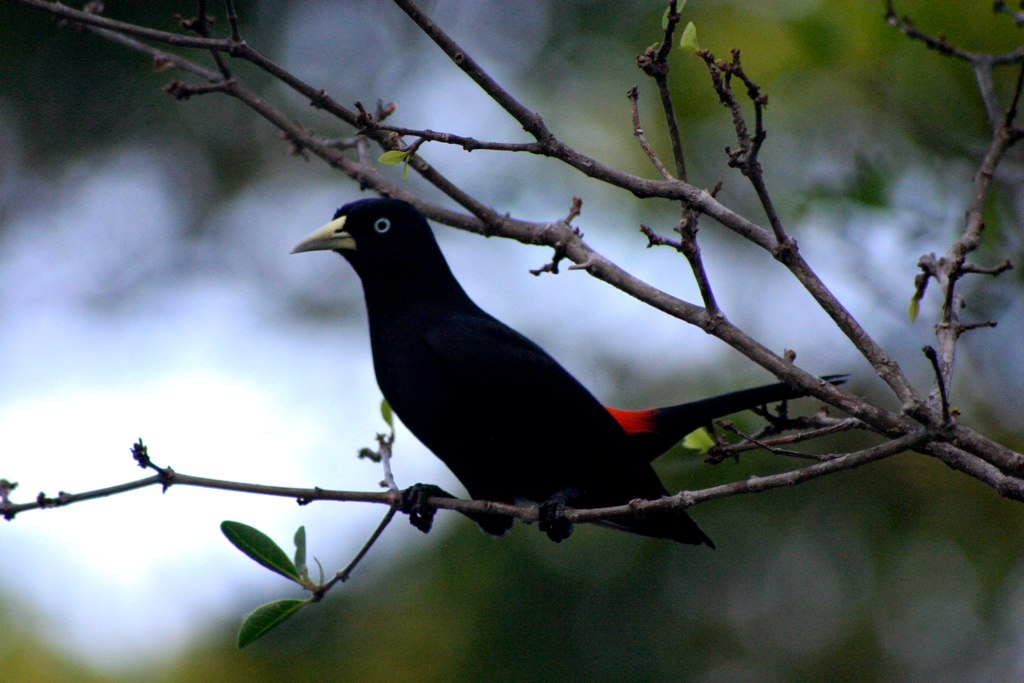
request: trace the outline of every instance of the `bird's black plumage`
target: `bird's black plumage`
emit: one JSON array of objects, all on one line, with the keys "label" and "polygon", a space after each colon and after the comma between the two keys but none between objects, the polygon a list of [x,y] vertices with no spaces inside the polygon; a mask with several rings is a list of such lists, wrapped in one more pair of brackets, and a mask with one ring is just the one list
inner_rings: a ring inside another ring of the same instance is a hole
[{"label": "bird's black plumage", "polygon": [[[409,203],[388,199],[364,199],[343,206],[328,225],[299,244],[294,251],[337,250],[351,264],[363,283],[376,378],[383,394],[405,425],[452,470],[473,498],[503,502],[564,503],[578,508],[624,504],[635,498],[656,499],[667,493],[648,462],[690,431],[721,415],[798,395],[784,383],[749,391],[757,393],[737,399],[728,396],[658,410],[629,412],[630,421],[608,409],[539,346],[483,311],[470,299],[454,277],[424,217]],[[684,512],[671,511],[605,524],[636,533],[690,543],[714,544]],[[504,516],[482,515],[475,518],[488,533],[505,533],[513,521]],[[560,532],[548,531],[558,541]]]}]

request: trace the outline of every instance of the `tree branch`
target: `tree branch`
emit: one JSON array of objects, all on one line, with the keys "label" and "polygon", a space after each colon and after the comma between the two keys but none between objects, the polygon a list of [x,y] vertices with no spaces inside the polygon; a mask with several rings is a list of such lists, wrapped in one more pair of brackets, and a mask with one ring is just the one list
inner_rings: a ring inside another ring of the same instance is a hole
[{"label": "tree branch", "polygon": [[[822,462],[778,474],[751,477],[745,480],[694,491],[684,491],[658,500],[636,501],[623,505],[600,508],[566,509],[566,520],[575,523],[591,523],[618,518],[643,515],[650,512],[689,508],[704,502],[741,494],[762,492],[849,469],[908,450],[916,450],[934,438],[927,430],[919,430],[911,434],[860,451],[832,456]],[[0,515],[10,522],[20,513],[32,510],[66,506],[77,503],[159,485],[166,491],[174,486],[187,486],[295,499],[301,506],[316,501],[357,502],[389,505],[392,509],[363,549],[368,549],[388,524],[401,503],[401,491],[393,490],[374,492],[351,491],[256,484],[184,474],[167,467],[160,467],[150,462],[146,453],[143,467],[157,471],[156,475],[131,482],[75,494],[61,492],[55,499],[40,493],[34,502],[17,504],[10,501],[7,494],[0,496]],[[512,505],[500,502],[431,496],[426,501],[432,507],[467,513],[501,514],[530,523],[538,521],[538,507],[534,505]],[[137,460],[146,449],[140,440],[132,449]],[[362,556],[358,556],[350,566],[354,566]]]},{"label": "tree branch", "polygon": [[[719,203],[713,194],[684,181],[681,150],[675,155],[679,178],[646,179],[612,168],[562,143],[537,115],[507,91],[410,0],[395,0],[397,5],[475,82],[534,138],[534,143],[484,142],[455,134],[382,125],[383,110],[375,117],[360,108],[350,109],[282,68],[242,41],[233,7],[229,2],[230,39],[215,39],[154,30],[112,20],[40,0],[8,0],[88,27],[101,36],[151,57],[158,66],[173,66],[205,81],[202,85],[182,84],[171,89],[177,96],[219,91],[236,98],[276,127],[296,150],[307,150],[378,193],[410,201],[432,220],[481,234],[499,235],[555,249],[556,259],[565,257],[592,275],[662,311],[716,336],[793,386],[849,413],[880,434],[899,440],[919,433],[922,424],[930,430],[928,440],[945,439],[949,448],[930,448],[929,452],[993,486],[989,466],[1005,473],[1019,473],[1024,457],[957,423],[947,424],[938,407],[923,401],[895,363],[839,302],[799,254],[795,241],[787,236],[766,189],[757,156],[765,134],[762,111],[766,101],[755,83],[742,71],[737,51],[731,63],[713,63],[722,72],[721,91],[729,94],[742,156],[770,224],[770,231]],[[405,148],[402,135],[416,135],[415,149],[427,141],[461,145],[465,149],[526,152],[555,158],[589,177],[626,190],[638,197],[657,197],[683,203],[684,211],[680,226],[683,243],[695,236],[697,213],[711,217],[730,230],[770,253],[787,267],[901,400],[903,413],[892,413],[838,388],[793,365],[790,360],[771,351],[720,315],[709,286],[701,287],[705,308],[689,303],[643,282],[597,252],[566,222],[536,223],[515,219],[479,202],[443,175],[417,153],[409,162],[418,174],[468,211],[469,215],[423,201],[387,179],[367,161],[362,148],[356,161],[345,155],[346,146],[317,137],[244,84],[225,66],[215,71],[141,41],[153,41],[174,47],[205,50],[249,62],[356,130],[353,145],[369,139],[386,149]],[[1022,133],[1009,125],[1016,113],[1011,106],[1006,117],[1005,137],[995,141],[976,179],[975,197],[959,249],[968,254],[981,228],[980,214],[999,160]],[[729,84],[733,75],[743,81],[755,110],[754,134],[750,136]],[[989,60],[992,65],[1022,61],[1024,48]],[[661,47],[669,43],[674,25],[671,13]],[[960,261],[952,281],[971,269],[968,263]],[[901,29],[920,41],[930,42],[903,24]],[[670,100],[662,99],[666,117],[672,117]],[[969,328],[951,317],[956,333]],[[956,292],[950,287],[947,299],[954,305]],[[659,64],[659,49],[652,64]],[[190,485],[202,485],[197,477]]]}]

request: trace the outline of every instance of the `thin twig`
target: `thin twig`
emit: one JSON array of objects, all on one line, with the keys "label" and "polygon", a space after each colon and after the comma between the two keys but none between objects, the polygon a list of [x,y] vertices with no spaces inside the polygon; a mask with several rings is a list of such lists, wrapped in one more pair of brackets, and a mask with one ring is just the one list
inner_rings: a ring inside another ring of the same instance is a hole
[{"label": "thin twig", "polygon": [[356,567],[367,554],[394,518],[399,509],[396,505],[392,505],[389,509],[380,523],[360,550],[347,566],[338,572],[327,582],[317,588],[313,593],[313,601],[318,601],[334,586],[339,583],[343,583],[347,581]]},{"label": "thin twig", "polygon": [[391,466],[392,447],[394,440],[394,433],[393,431],[388,435],[381,435],[378,440],[379,442],[379,453],[382,466],[384,473],[384,483],[391,492],[398,492],[399,488],[394,477]]},{"label": "thin twig", "polygon": [[926,345],[922,350],[932,365],[936,377],[936,381],[940,398],[943,420],[943,424],[949,424],[951,420],[947,387],[943,375],[940,368],[937,352],[932,346]]},{"label": "thin twig", "polygon": [[[591,509],[566,509],[566,519],[571,522],[594,522],[655,511],[690,507],[699,503],[741,493],[761,492],[854,467],[907,450],[914,450],[935,437],[923,429],[865,450],[839,455],[825,462],[779,474],[757,477],[696,491],[684,492],[657,500],[635,501],[622,505]],[[363,492],[269,486],[181,474],[168,467],[158,467],[150,461],[140,441],[133,450],[138,460],[141,448],[144,466],[156,471],[157,475],[133,482],[77,494],[62,493],[58,499],[49,499],[40,494],[34,503],[14,504],[0,500],[0,513],[9,520],[19,513],[33,509],[62,506],[159,484],[166,489],[176,486],[190,486],[273,496],[294,498],[303,504],[318,500],[376,503],[389,505],[391,509],[367,544],[365,551],[376,541],[401,503],[400,492]],[[425,502],[433,508],[504,515],[534,523],[538,518],[537,505],[513,505],[491,501],[461,499],[430,496]],[[354,567],[366,552],[361,552],[349,566]]]},{"label": "thin twig", "polygon": [[390,132],[400,136],[414,136],[423,140],[458,146],[468,152],[479,150],[484,150],[510,152],[522,152],[538,154],[543,152],[542,148],[537,142],[523,143],[488,141],[446,132],[438,132],[427,129],[422,130],[376,123],[373,127],[377,130]]},{"label": "thin twig", "polygon": [[1019,65],[1013,94],[1011,98],[1010,105],[1003,120],[1003,125],[1008,129],[1014,127],[1024,88],[1024,59]]},{"label": "thin twig", "polygon": [[897,15],[893,0],[886,0],[886,8],[885,17],[888,24],[910,38],[921,42],[928,48],[936,51],[943,55],[953,57],[970,63],[973,69],[979,92],[986,110],[991,127],[995,130],[1000,126],[1001,119],[992,74],[992,67],[1024,62],[1024,47],[999,55],[968,51],[950,42],[943,35],[933,36],[919,29],[909,17]]},{"label": "thin twig", "polygon": [[[195,34],[205,38],[209,37],[209,18],[207,15],[206,0],[197,0],[197,14],[195,18],[191,19],[181,19],[180,23],[183,28],[193,31]],[[211,49],[211,54],[224,80],[228,80],[232,78],[232,73],[228,66],[220,50],[215,49]]]},{"label": "thin twig", "polygon": [[667,180],[671,180],[672,176],[650,145],[640,121],[638,102],[638,88],[634,85],[627,92],[627,97],[630,101],[632,122],[634,135],[645,154],[655,167],[663,178]]},{"label": "thin twig", "polygon": [[1018,27],[1024,26],[1024,11],[1015,12],[1009,8],[1004,0],[996,0],[993,7],[994,11],[1005,14],[1005,15],[1009,16]]},{"label": "thin twig", "polygon": [[225,0],[225,5],[226,13],[229,24],[231,35],[231,40],[237,43],[242,41],[240,33],[238,16],[235,7],[234,0]]},{"label": "thin twig", "polygon": [[656,50],[649,48],[637,58],[638,66],[655,81],[667,127],[667,132],[672,151],[676,169],[676,176],[683,181],[687,180],[686,163],[677,119],[668,82],[669,65],[668,58],[674,43],[674,34],[681,18],[679,13],[677,0],[669,0],[665,25],[661,44]]},{"label": "thin twig", "polygon": [[[776,455],[785,456],[794,458],[821,462],[829,460],[836,456],[814,454],[780,448],[777,442],[770,442],[745,433],[728,420],[719,420],[715,424],[725,431],[733,434],[741,439],[748,448],[745,450],[762,449]],[[725,454],[715,453],[714,461],[724,460]],[[736,449],[733,454],[740,452]]]},{"label": "thin twig", "polygon": [[[754,433],[747,442],[747,435],[742,435],[746,441],[733,444],[724,444],[715,449],[722,460],[729,457],[734,457],[743,452],[764,448],[771,450],[779,446],[814,440],[830,435],[864,427],[862,422],[854,418],[835,419],[833,424],[780,435],[774,434],[764,436],[760,433]],[[815,458],[828,459],[834,456],[815,456]]]},{"label": "thin twig", "polygon": [[648,513],[655,510],[672,509],[684,509],[713,500],[751,493],[759,493],[777,488],[790,486],[831,473],[857,468],[868,463],[920,448],[930,442],[934,438],[925,428],[896,439],[859,451],[838,455],[829,460],[778,474],[762,476],[752,476],[746,479],[695,491],[686,491],[655,501],[639,501],[629,505],[595,509],[566,511],[566,519],[574,523],[595,521]]},{"label": "thin twig", "polygon": [[703,263],[700,247],[697,240],[698,224],[698,214],[684,204],[681,208],[680,223],[677,230],[681,237],[680,248],[690,266],[709,317],[717,325],[724,321],[724,316],[713,293],[707,273]]}]

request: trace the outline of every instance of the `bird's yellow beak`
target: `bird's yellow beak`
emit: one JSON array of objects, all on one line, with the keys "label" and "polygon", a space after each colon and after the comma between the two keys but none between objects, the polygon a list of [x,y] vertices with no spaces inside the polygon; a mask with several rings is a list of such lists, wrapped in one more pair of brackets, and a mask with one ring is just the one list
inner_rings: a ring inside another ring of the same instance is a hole
[{"label": "bird's yellow beak", "polygon": [[291,250],[291,254],[320,250],[356,250],[356,243],[351,234],[344,229],[346,216],[342,215],[312,233],[302,240]]}]

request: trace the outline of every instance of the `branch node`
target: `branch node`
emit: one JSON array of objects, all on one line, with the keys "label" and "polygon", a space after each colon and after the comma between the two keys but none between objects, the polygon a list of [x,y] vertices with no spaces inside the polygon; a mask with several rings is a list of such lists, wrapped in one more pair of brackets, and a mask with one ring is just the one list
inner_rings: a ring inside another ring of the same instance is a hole
[{"label": "branch node", "polygon": [[355,100],[354,105],[358,111],[356,118],[355,123],[360,133],[369,133],[373,131],[377,128],[377,124],[372,116],[364,107],[360,100]]},{"label": "branch node", "polygon": [[[580,215],[582,207],[582,200],[574,195],[569,212],[565,218],[553,223],[548,223],[536,238],[534,242],[551,246],[554,251],[551,261],[536,269],[528,270],[532,275],[538,276],[544,273],[559,274],[559,263],[567,257],[567,244],[569,240],[581,238],[583,233],[580,229],[571,225],[571,221]],[[586,264],[568,266],[570,270],[582,268],[591,263],[588,257]]]},{"label": "branch node", "polygon": [[772,256],[783,263],[789,263],[795,258],[798,252],[798,244],[796,239],[787,235],[783,239],[776,242],[771,249]]},{"label": "branch node", "polygon": [[321,88],[310,98],[310,106],[317,109],[321,109],[325,107],[329,99],[329,98],[325,90]]},{"label": "branch node", "polygon": [[166,493],[166,492],[174,482],[176,473],[170,466],[165,468],[156,468],[158,472],[160,481],[162,488],[162,492]]},{"label": "branch node", "polygon": [[0,515],[7,521],[13,520],[16,514],[13,510],[13,503],[9,500],[10,493],[14,491],[18,486],[18,482],[12,482],[4,478],[0,478]]},{"label": "branch node", "polygon": [[193,96],[226,91],[233,87],[236,83],[235,77],[230,77],[210,83],[197,85],[192,85],[180,80],[173,80],[163,87],[163,90],[178,100],[186,100]]},{"label": "branch node", "polygon": [[554,254],[551,260],[547,263],[536,269],[531,269],[528,271],[531,275],[538,276],[544,273],[550,273],[555,275],[559,274],[559,264],[565,257],[564,251],[557,245],[554,248]]}]

